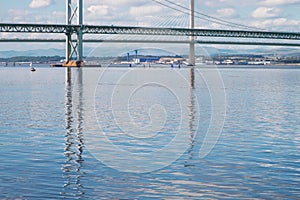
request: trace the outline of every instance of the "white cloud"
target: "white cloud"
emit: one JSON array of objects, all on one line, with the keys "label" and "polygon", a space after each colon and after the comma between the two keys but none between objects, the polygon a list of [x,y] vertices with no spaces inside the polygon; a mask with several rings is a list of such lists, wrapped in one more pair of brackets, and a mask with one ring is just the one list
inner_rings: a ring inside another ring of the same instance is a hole
[{"label": "white cloud", "polygon": [[66,15],[66,13],[62,11],[53,11],[52,14],[52,16],[58,17],[59,18],[64,19]]},{"label": "white cloud", "polygon": [[204,4],[205,5],[209,7],[213,7],[215,5],[214,2],[210,1],[205,1]]},{"label": "white cloud", "polygon": [[215,7],[217,5],[221,5],[219,4],[224,2],[221,0],[206,0],[203,2],[205,6],[211,7]]},{"label": "white cloud", "polygon": [[265,0],[259,4],[267,6],[281,5],[285,5],[292,4],[300,3],[300,0]]},{"label": "white cloud", "polygon": [[131,7],[129,13],[134,16],[144,16],[151,15],[159,13],[162,9],[162,7],[160,6],[153,5],[150,5],[146,6],[141,6]]},{"label": "white cloud", "polygon": [[148,3],[148,0],[130,0],[132,1],[124,0],[100,0],[102,1],[96,0],[86,0],[84,3],[86,14],[85,19],[89,20],[88,23],[89,23],[96,20],[96,21],[100,22],[99,20],[106,23],[116,23],[120,20],[123,21],[128,20],[132,20],[130,13],[130,9],[131,7],[140,6],[144,5]]},{"label": "white cloud", "polygon": [[217,10],[218,15],[221,17],[225,17],[227,18],[236,16],[236,10],[232,8],[225,8]]},{"label": "white cloud", "polygon": [[7,17],[14,22],[22,23],[23,21],[25,24],[26,20],[27,19],[31,17],[29,17],[30,13],[28,10],[13,9],[9,9],[7,12]]},{"label": "white cloud", "polygon": [[100,15],[104,16],[108,14],[108,6],[104,5],[93,5],[89,7],[88,8],[88,13],[89,11],[91,15],[95,16]]},{"label": "white cloud", "polygon": [[[273,19],[269,19],[261,21],[255,21],[250,23],[252,27],[253,26],[254,26],[270,30],[270,29],[275,30],[280,30],[284,29],[285,30],[295,31],[295,27],[299,27],[300,25],[300,21],[298,20],[292,20],[285,18],[277,18]],[[296,29],[299,31],[299,28]]]},{"label": "white cloud", "polygon": [[30,8],[38,8],[47,7],[53,4],[55,2],[52,0],[32,0],[30,4],[29,5]]},{"label": "white cloud", "polygon": [[[202,8],[204,4],[206,7],[220,8],[222,7],[238,5],[238,6],[242,5],[249,4],[249,1],[232,0],[199,0],[201,1],[196,1],[194,2],[199,4]],[[187,6],[189,3],[189,1],[185,0],[185,2],[184,2]],[[254,0],[255,1],[250,3],[255,4],[257,0]]]},{"label": "white cloud", "polygon": [[254,11],[253,10],[252,17],[257,18],[270,18],[279,16],[279,15],[281,12],[281,10],[277,8],[260,7],[258,8]]},{"label": "white cloud", "polygon": [[89,5],[100,5],[98,4],[109,6],[109,7],[114,6],[126,8],[127,6],[127,8],[131,6],[135,6],[147,4],[146,3],[149,1],[145,0],[129,0],[131,1],[125,0],[101,0],[103,1],[95,0],[89,0],[84,2],[86,3],[84,4]]}]

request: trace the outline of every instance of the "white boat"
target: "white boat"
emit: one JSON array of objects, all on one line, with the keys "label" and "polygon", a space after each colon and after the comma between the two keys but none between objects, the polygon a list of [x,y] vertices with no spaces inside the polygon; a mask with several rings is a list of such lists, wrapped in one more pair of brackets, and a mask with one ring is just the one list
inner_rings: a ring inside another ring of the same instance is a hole
[{"label": "white boat", "polygon": [[32,63],[30,63],[30,71],[34,72],[35,71],[37,70],[32,66]]}]

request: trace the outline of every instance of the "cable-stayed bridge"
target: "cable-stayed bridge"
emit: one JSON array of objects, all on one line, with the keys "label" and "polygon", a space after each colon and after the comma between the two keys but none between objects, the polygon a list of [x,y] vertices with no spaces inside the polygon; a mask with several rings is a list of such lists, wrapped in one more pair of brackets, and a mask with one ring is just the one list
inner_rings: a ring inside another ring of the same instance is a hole
[{"label": "cable-stayed bridge", "polygon": [[[190,45],[190,50],[189,63],[194,66],[194,45],[198,43],[203,44],[218,44],[241,45],[256,45],[279,46],[289,46],[300,47],[300,33],[292,32],[279,32],[259,30],[231,30],[209,29],[203,29],[195,28],[194,22],[195,18],[194,0],[190,0],[191,4],[189,12],[190,22],[190,28],[184,28],[155,27],[127,26],[101,26],[87,25],[83,24],[83,14],[82,10],[83,4],[83,0],[77,0],[77,6],[74,10],[72,6],[72,0],[66,0],[67,4],[66,9],[66,24],[16,24],[0,23],[0,32],[11,33],[31,33],[54,34],[64,34],[66,38],[51,38],[44,39],[40,38],[30,39],[23,39],[17,38],[11,39],[1,38],[0,42],[66,42],[66,58],[69,62],[75,53],[78,61],[83,60],[83,43],[87,42],[94,43],[104,42],[117,43],[186,43]],[[83,35],[96,35],[101,37],[93,38],[83,37]],[[77,16],[77,22],[73,23],[75,16]],[[166,6],[167,5],[155,0],[152,0]],[[247,26],[241,25],[239,26],[249,29]],[[230,23],[224,20],[220,23]],[[112,36],[119,36],[117,37],[106,37],[107,35]],[[235,27],[238,25],[233,23]],[[169,0],[164,0],[169,3]]]}]

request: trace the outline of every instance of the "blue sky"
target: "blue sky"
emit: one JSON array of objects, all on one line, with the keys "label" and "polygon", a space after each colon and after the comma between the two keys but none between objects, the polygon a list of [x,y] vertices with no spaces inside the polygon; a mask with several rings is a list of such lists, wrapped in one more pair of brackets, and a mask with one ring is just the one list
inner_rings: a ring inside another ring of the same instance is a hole
[{"label": "blue sky", "polygon": [[[300,17],[299,13],[300,7],[300,0],[247,0],[243,1],[239,0],[195,0],[195,10],[208,15],[241,24],[262,28],[267,30],[280,31],[300,32]],[[151,26],[188,26],[188,16],[182,13],[170,9],[150,0],[84,0],[84,24],[107,25],[128,25]],[[65,0],[1,0],[0,7],[0,23],[65,23]],[[200,20],[196,20],[196,26],[199,28],[229,28],[222,25]],[[186,7],[189,7],[189,0],[177,0],[176,3]],[[7,35],[2,33],[0,37],[19,37],[14,34]],[[168,4],[165,0],[157,0],[157,1]],[[35,37],[28,34],[23,37]],[[0,51],[4,48],[0,46]]]}]

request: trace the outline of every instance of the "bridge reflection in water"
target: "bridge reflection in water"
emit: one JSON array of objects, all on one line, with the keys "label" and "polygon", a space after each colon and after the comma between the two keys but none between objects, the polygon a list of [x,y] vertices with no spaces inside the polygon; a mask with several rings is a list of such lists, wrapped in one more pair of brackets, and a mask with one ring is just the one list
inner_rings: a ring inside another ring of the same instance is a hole
[{"label": "bridge reflection in water", "polygon": [[[64,183],[61,194],[62,197],[67,198],[72,197],[83,198],[86,192],[82,181],[84,175],[82,167],[84,162],[83,154],[84,152],[84,131],[83,127],[84,119],[84,98],[83,99],[84,85],[83,74],[85,70],[92,70],[88,68],[66,68],[65,91],[65,129],[66,127],[64,150],[65,161],[62,168]],[[188,116],[183,116],[183,118],[187,119],[186,123],[189,130],[185,133],[189,135],[189,147],[185,156],[184,166],[192,166],[193,161],[195,137],[195,133],[197,126],[198,115],[197,110],[197,101],[194,93],[195,87],[195,70],[192,66],[188,71],[190,88],[185,88],[190,91],[190,96],[186,99],[188,99],[186,107],[188,107]]]},{"label": "bridge reflection in water", "polygon": [[81,169],[83,161],[82,155],[84,144],[82,123],[83,125],[83,104],[82,100],[83,96],[82,89],[82,69],[76,69],[76,75],[77,75],[75,84],[77,84],[77,90],[73,91],[72,80],[72,72],[70,68],[66,68],[65,100],[65,115],[66,125],[65,142],[64,155],[66,159],[62,167],[64,181],[63,190],[61,194],[64,198],[75,197],[80,197],[84,195],[83,187],[81,184],[81,179],[83,175]]}]

